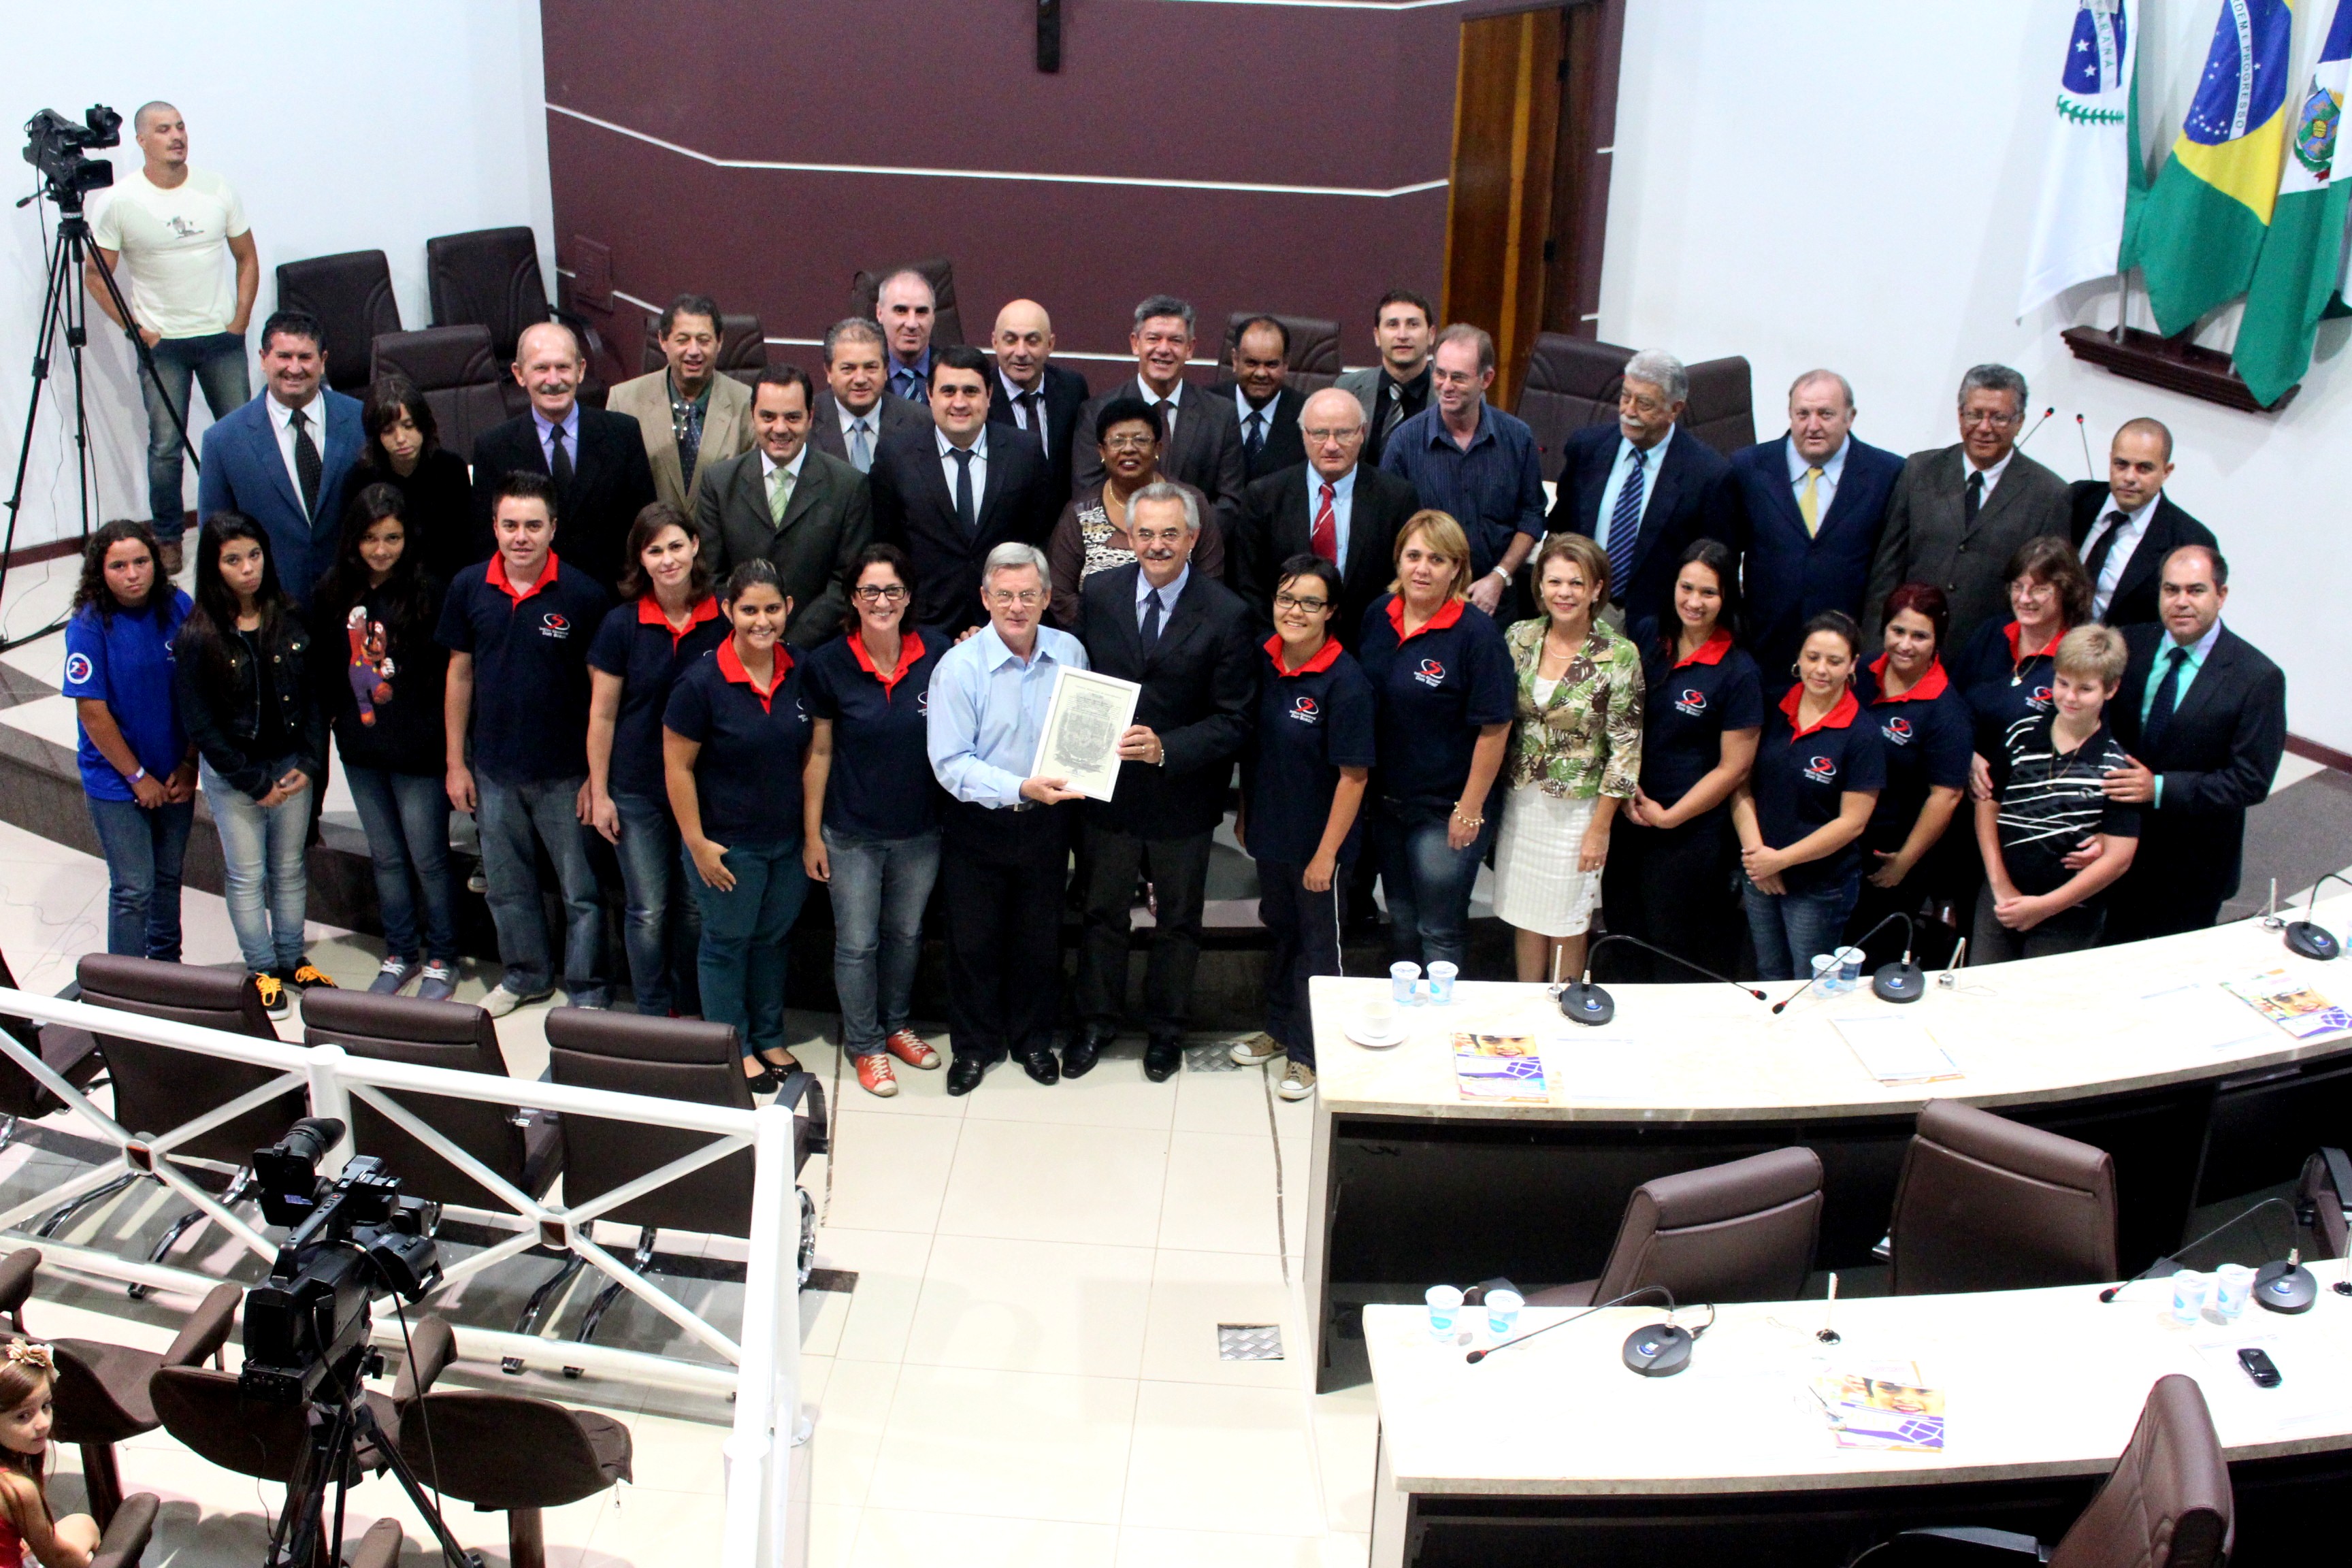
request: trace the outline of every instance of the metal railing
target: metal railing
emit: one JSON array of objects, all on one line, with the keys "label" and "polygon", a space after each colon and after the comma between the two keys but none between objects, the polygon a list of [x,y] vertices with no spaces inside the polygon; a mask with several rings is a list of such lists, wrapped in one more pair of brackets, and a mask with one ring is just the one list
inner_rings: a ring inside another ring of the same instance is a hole
[{"label": "metal railing", "polygon": [[[485,1363],[509,1359],[734,1395],[733,1423],[727,1442],[722,1568],[790,1568],[804,1561],[806,1518],[793,1475],[800,1449],[796,1155],[793,1114],[776,1104],[748,1110],[425,1067],[352,1055],[332,1045],[304,1047],[0,987],[0,1013],[277,1070],[270,1082],[181,1125],[157,1133],[123,1128],[13,1036],[0,1030],[0,1049],[118,1152],[113,1159],[0,1214],[0,1252],[35,1244],[60,1266],[110,1280],[200,1296],[220,1280],[208,1275],[32,1236],[22,1227],[35,1216],[132,1175],[156,1178],[249,1251],[274,1262],[277,1246],[165,1158],[177,1146],[298,1088],[306,1093],[311,1113],[350,1122],[350,1101],[356,1096],[496,1196],[509,1212],[466,1211],[513,1236],[448,1266],[440,1290],[540,1245],[564,1247],[656,1311],[728,1365],[553,1337],[454,1325],[460,1359]],[[712,1141],[646,1174],[577,1205],[541,1201],[517,1188],[391,1096],[394,1090],[710,1133]],[[599,1245],[592,1233],[597,1217],[747,1147],[754,1158],[753,1199],[741,1321],[733,1338]],[[348,1132],[327,1163],[337,1170],[353,1152]],[[399,1328],[379,1315],[378,1340],[397,1345]]]}]

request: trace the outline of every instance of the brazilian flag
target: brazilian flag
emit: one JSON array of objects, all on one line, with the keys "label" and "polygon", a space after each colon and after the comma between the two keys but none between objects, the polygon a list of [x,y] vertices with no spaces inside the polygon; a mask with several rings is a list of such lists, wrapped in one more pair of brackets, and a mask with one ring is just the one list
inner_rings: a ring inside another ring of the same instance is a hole
[{"label": "brazilian flag", "polygon": [[2292,0],[2222,0],[2212,44],[2179,135],[2127,234],[2124,265],[2141,268],[2158,330],[2168,337],[2189,330],[2208,311],[2248,289],[2277,198],[2291,92]]}]

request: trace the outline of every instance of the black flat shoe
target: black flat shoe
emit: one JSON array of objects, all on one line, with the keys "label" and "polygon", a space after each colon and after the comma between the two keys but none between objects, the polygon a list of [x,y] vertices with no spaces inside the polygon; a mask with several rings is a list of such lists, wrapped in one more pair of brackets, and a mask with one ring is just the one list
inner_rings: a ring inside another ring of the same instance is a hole
[{"label": "black flat shoe", "polygon": [[1153,1082],[1163,1082],[1173,1077],[1182,1067],[1182,1046],[1180,1039],[1154,1040],[1148,1044],[1144,1058],[1144,1069],[1147,1079]]},{"label": "black flat shoe", "polygon": [[1041,1085],[1051,1086],[1058,1082],[1062,1075],[1061,1065],[1049,1048],[1023,1053],[1019,1058],[1024,1070],[1031,1079]]},{"label": "black flat shoe", "polygon": [[758,1053],[757,1058],[769,1071],[780,1079],[786,1075],[803,1070],[803,1066],[787,1050],[784,1054],[786,1060],[779,1061],[765,1052]]},{"label": "black flat shoe", "polygon": [[757,1075],[747,1075],[745,1081],[754,1095],[772,1094],[780,1090],[783,1082],[773,1071],[764,1068]]},{"label": "black flat shoe", "polygon": [[1089,1027],[1075,1037],[1064,1047],[1061,1058],[1061,1073],[1064,1078],[1072,1079],[1082,1077],[1096,1066],[1101,1053],[1111,1042],[1114,1037],[1111,1031]]},{"label": "black flat shoe", "polygon": [[986,1064],[974,1058],[957,1056],[949,1067],[946,1079],[947,1092],[951,1096],[961,1096],[969,1093],[980,1084],[984,1075]]}]

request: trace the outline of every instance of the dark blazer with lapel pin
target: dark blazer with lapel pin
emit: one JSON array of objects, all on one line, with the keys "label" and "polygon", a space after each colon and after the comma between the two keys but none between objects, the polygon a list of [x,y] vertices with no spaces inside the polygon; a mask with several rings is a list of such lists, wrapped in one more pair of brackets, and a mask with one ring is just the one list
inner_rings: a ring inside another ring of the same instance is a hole
[{"label": "dark blazer with lapel pin", "polygon": [[299,603],[307,604],[317,581],[335,562],[348,479],[364,442],[359,400],[322,388],[325,429],[320,437],[321,474],[315,517],[306,513],[278,441],[265,391],[205,430],[201,442],[198,517],[230,509],[250,517],[266,531],[282,587]]},{"label": "dark blazer with lapel pin", "polygon": [[[1241,493],[1247,482],[1246,467],[1234,400],[1194,384],[1187,384],[1181,396],[1174,437],[1162,445],[1159,468],[1160,475],[1190,484],[1209,499],[1231,555],[1231,538],[1239,515]],[[1102,484],[1104,476],[1097,435],[1099,411],[1115,398],[1140,395],[1139,382],[1130,374],[1084,405],[1074,438],[1073,488],[1085,489]]]},{"label": "dark blazer with lapel pin", "polygon": [[[850,458],[840,422],[837,402],[829,389],[819,387],[813,410],[811,441],[817,449],[845,462]],[[877,449],[881,439],[900,429],[911,427],[930,428],[932,424],[926,406],[895,395],[885,389],[877,404],[878,423]]]},{"label": "dark blazer with lapel pin", "polygon": [[1091,670],[1142,686],[1133,722],[1154,730],[1165,747],[1165,765],[1124,762],[1110,802],[1087,801],[1087,818],[1099,826],[1144,838],[1167,839],[1210,832],[1223,817],[1227,783],[1248,734],[1261,656],[1248,613],[1238,596],[1198,569],[1192,573],[1152,650],[1144,651],[1135,605],[1139,564],[1131,563],[1091,575],[1084,585],[1078,630]]},{"label": "dark blazer with lapel pin", "polygon": [[2118,941],[2204,928],[2239,889],[2246,809],[2265,800],[2280,762],[2286,736],[2284,677],[2278,666],[2223,624],[2217,641],[2153,747],[2144,745],[2141,710],[2160,657],[2172,640],[2165,627],[2152,623],[2123,628],[2131,657],[2124,679],[2104,714],[2122,748],[2162,777],[2158,805],[2141,806],[2141,835],[2133,864],[2108,898],[2108,941]]},{"label": "dark blazer with lapel pin", "polygon": [[[1667,445],[1643,515],[1628,583],[1612,584],[1611,600],[1624,607],[1628,626],[1640,637],[1672,614],[1673,584],[1680,554],[1694,539],[1713,535],[1725,510],[1730,481],[1729,463],[1683,427],[1677,427]],[[1613,423],[1575,430],[1562,444],[1564,462],[1546,528],[1552,533],[1571,531],[1597,540],[1600,536],[1600,506],[1620,450],[1622,434]]]},{"label": "dark blazer with lapel pin", "polygon": [[696,526],[702,538],[702,554],[721,582],[736,563],[761,556],[775,563],[782,590],[795,606],[784,639],[793,648],[812,648],[841,630],[849,607],[845,591],[858,556],[873,540],[873,522],[869,485],[848,462],[811,448],[803,451],[802,467],[781,523],[771,518],[761,452],[755,448],[706,467],[697,494]]},{"label": "dark blazer with lapel pin", "polygon": [[[1043,367],[1041,389],[1046,437],[1046,454],[1052,475],[1054,506],[1057,510],[1068,501],[1072,493],[1073,455],[1081,413],[1091,394],[1088,384],[1081,374],[1049,362]],[[989,422],[1020,429],[1011,397],[991,361]]]},{"label": "dark blazer with lapel pin", "polygon": [[1270,408],[1263,447],[1255,462],[1249,458],[1244,416],[1237,399],[1237,384],[1227,379],[1217,384],[1213,391],[1234,411],[1236,429],[1242,433],[1245,480],[1251,483],[1272,473],[1305,461],[1307,457],[1299,420],[1306,395],[1286,385],[1281,389]]},{"label": "dark blazer with lapel pin", "polygon": [[[2191,543],[2219,549],[2212,531],[2160,492],[2150,524],[2123,568],[2123,574],[2103,619],[2106,625],[2118,627],[2158,623],[2158,581],[2162,561],[2173,550]],[[2099,480],[2072,482],[2070,537],[2079,555],[2087,553],[2089,541],[2105,513],[2114,509],[2110,487]]]},{"label": "dark blazer with lapel pin", "polygon": [[[1261,637],[1272,634],[1272,604],[1281,564],[1294,555],[1310,552],[1313,521],[1308,465],[1304,460],[1261,479],[1246,488],[1227,573],[1231,586],[1243,599]],[[1393,548],[1396,531],[1419,509],[1413,484],[1359,459],[1355,472],[1340,600],[1329,626],[1343,643],[1352,641],[1370,605],[1387,592],[1394,576]]]},{"label": "dark blazer with lapel pin", "polygon": [[[657,491],[636,419],[582,404],[579,407],[577,451],[572,454],[573,479],[567,492],[560,496],[554,548],[559,557],[614,591],[623,567],[628,532],[640,510],[656,499]],[[477,441],[473,459],[474,502],[478,560],[485,559],[496,550],[491,530],[493,491],[499,479],[513,471],[549,472],[532,413],[485,430]]]},{"label": "dark blazer with lapel pin", "polygon": [[1807,534],[1788,475],[1789,439],[1784,436],[1736,451],[1730,459],[1735,515],[1725,526],[1738,537],[1722,540],[1742,552],[1745,638],[1761,670],[1768,693],[1788,689],[1805,623],[1825,610],[1837,609],[1859,620],[1890,497],[1904,466],[1902,458],[1850,437],[1833,500],[1815,535]]},{"label": "dark blazer with lapel pin", "polygon": [[1926,582],[1943,588],[1951,605],[1948,646],[1959,647],[1984,621],[2011,619],[2005,574],[2011,557],[2030,538],[2067,532],[2070,500],[2066,482],[2021,451],[2013,451],[1998,484],[1984,501],[1972,526],[1965,519],[1965,448],[1958,445],[1914,454],[1906,460],[1888,504],[1861,617],[1872,658],[1881,643],[1879,615],[1886,596],[1906,581]]},{"label": "dark blazer with lapel pin", "polygon": [[977,531],[968,536],[959,521],[939,454],[935,426],[924,418],[918,426],[903,429],[881,442],[869,474],[876,539],[898,544],[911,556],[916,576],[911,624],[937,626],[953,635],[985,619],[979,597],[984,558],[999,544],[1015,541],[1043,549],[1057,515],[1051,498],[1051,473],[1034,438],[1022,429],[985,426],[986,472],[978,501]]}]

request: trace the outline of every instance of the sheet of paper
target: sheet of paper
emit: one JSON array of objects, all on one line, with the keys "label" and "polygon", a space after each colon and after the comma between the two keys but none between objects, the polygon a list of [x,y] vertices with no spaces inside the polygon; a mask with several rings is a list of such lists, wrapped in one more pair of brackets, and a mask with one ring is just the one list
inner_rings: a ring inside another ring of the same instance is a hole
[{"label": "sheet of paper", "polygon": [[1867,1073],[1885,1084],[1918,1083],[1963,1077],[1960,1068],[1924,1026],[1907,1017],[1892,1015],[1869,1015],[1834,1018],[1831,1021]]},{"label": "sheet of paper", "polygon": [[[2227,1411],[2289,1428],[2338,1423],[2352,1394],[2352,1365],[2305,1336],[2284,1344],[2283,1336],[2263,1331],[2260,1314],[2251,1311],[2232,1326],[2207,1325],[2194,1331],[2193,1345],[2200,1362],[2193,1373],[2219,1415]],[[2279,1385],[2266,1390],[2256,1385],[2237,1360],[2238,1351],[2250,1346],[2263,1350],[2282,1376]]]},{"label": "sheet of paper", "polygon": [[1539,1051],[1555,1102],[1650,1103],[1657,1091],[1643,1064],[1649,1058],[1638,1041],[1612,1030],[1603,1035],[1581,1028],[1571,1034],[1539,1036]]},{"label": "sheet of paper", "polygon": [[2198,982],[2158,989],[2138,997],[2139,1008],[2150,1025],[2160,1027],[2167,1041],[2215,1052],[2240,1047],[2272,1036],[2272,1026],[2237,996],[2218,984]]},{"label": "sheet of paper", "polygon": [[1117,752],[1119,736],[1131,725],[1141,689],[1139,684],[1065,666],[1058,667],[1030,776],[1063,777],[1067,787],[1093,799],[1111,800],[1122,765]]}]

